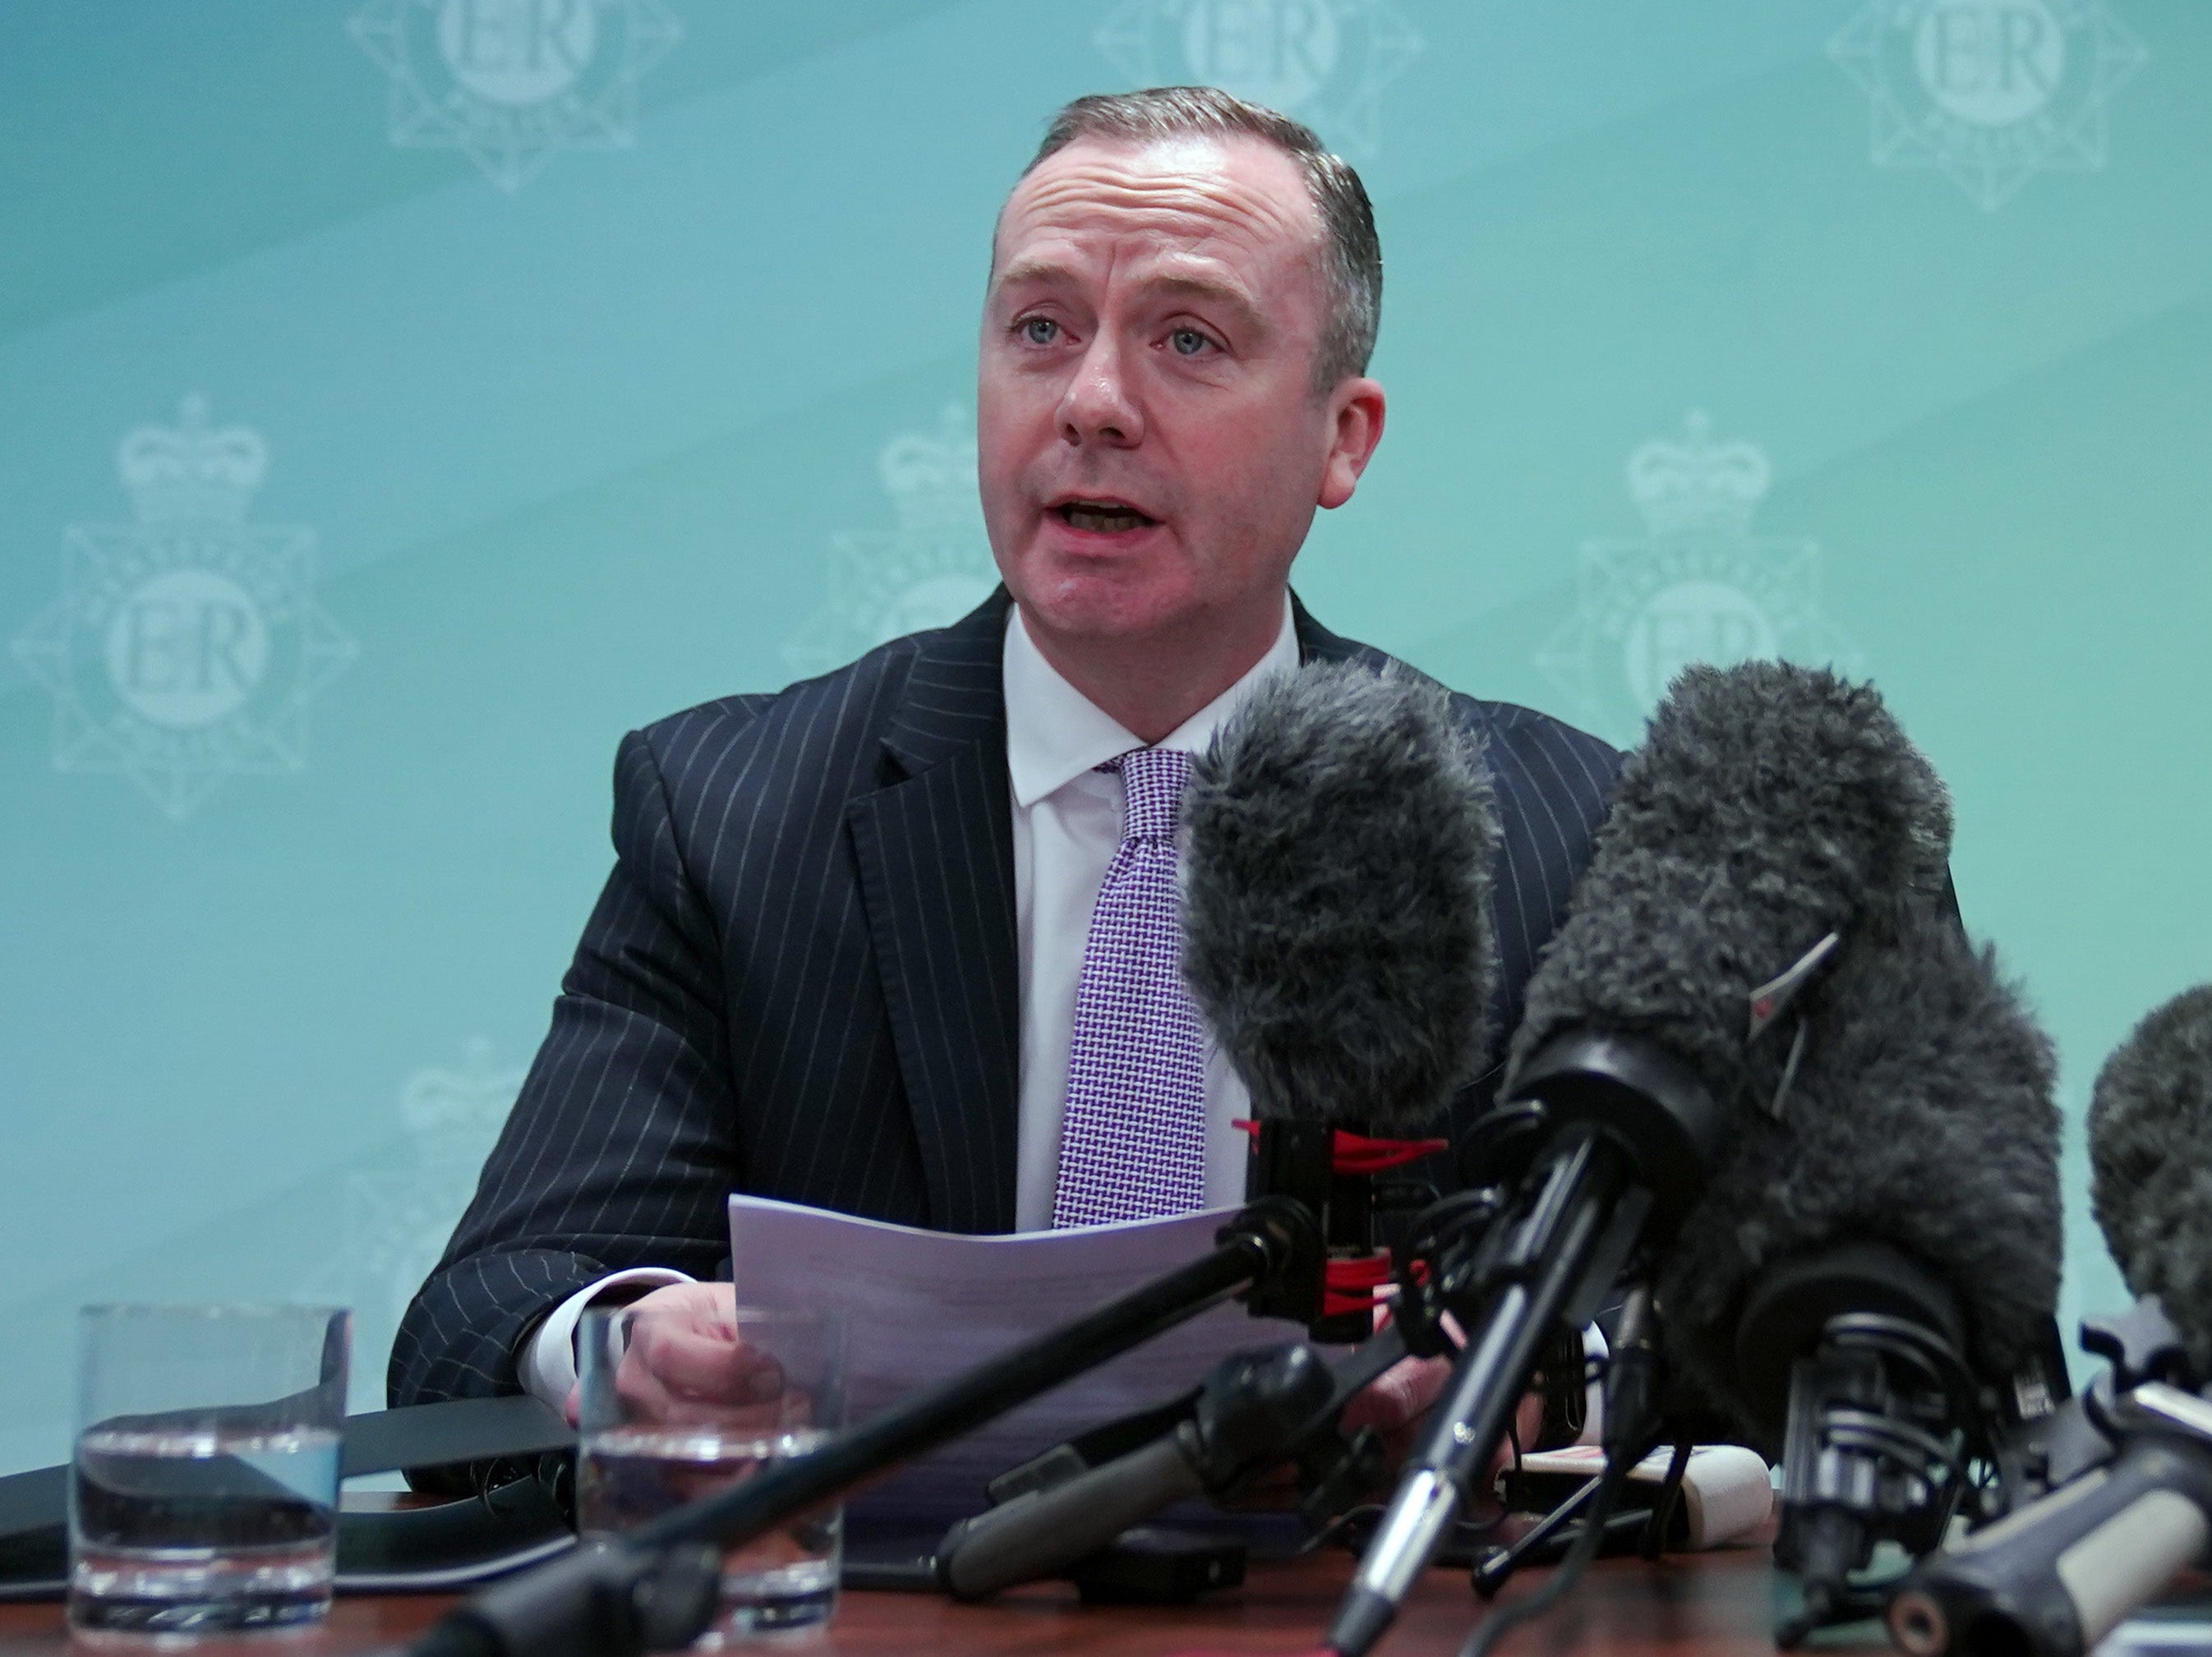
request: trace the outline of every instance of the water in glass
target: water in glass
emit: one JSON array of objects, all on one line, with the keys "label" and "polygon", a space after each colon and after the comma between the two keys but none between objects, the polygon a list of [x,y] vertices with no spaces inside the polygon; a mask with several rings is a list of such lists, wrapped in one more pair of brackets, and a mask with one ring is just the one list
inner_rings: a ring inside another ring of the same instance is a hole
[{"label": "water in glass", "polygon": [[340,1435],[325,1429],[253,1432],[92,1430],[80,1439],[71,1493],[78,1538],[71,1569],[70,1618],[80,1631],[165,1635],[279,1628],[316,1621],[328,1607],[332,1585],[337,1517],[328,1495],[335,1487]]},{"label": "water in glass", "polygon": [[[714,1429],[637,1426],[611,1429],[589,1435],[579,1463],[579,1524],[586,1532],[625,1530],[677,1506],[734,1484],[784,1459],[811,1451],[829,1435],[818,1429],[797,1429],[763,1437],[738,1437]],[[760,1538],[733,1548],[726,1555],[717,1622],[698,1644],[711,1648],[740,1637],[812,1629],[824,1623],[835,1606],[842,1541],[842,1508],[836,1507],[786,1521]]]}]

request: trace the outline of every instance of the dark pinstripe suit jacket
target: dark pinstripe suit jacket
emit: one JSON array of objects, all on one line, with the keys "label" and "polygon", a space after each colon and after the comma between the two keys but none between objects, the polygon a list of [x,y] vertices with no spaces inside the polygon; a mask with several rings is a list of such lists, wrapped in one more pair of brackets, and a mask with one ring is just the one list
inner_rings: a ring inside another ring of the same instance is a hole
[{"label": "dark pinstripe suit jacket", "polygon": [[[1016,1185],[1018,980],[1001,653],[1007,599],[1003,591],[957,625],[889,642],[845,669],[773,695],[736,696],[687,711],[624,738],[615,774],[615,865],[556,1002],[551,1028],[446,1254],[407,1312],[392,1353],[388,1387],[393,1405],[517,1390],[518,1338],[549,1306],[610,1270],[651,1263],[713,1276],[727,1259],[725,1198],[732,1189],[909,1224],[981,1234],[1012,1229]],[[1551,934],[1604,810],[1619,759],[1604,744],[1528,709],[1461,696],[1454,706],[1484,742],[1504,830],[1493,901],[1502,972],[1495,1029],[1511,1030],[1538,949]],[[1304,660],[1388,659],[1324,631],[1297,607],[1295,620]],[[1455,1129],[1486,1101],[1496,1071],[1454,1102]]]}]

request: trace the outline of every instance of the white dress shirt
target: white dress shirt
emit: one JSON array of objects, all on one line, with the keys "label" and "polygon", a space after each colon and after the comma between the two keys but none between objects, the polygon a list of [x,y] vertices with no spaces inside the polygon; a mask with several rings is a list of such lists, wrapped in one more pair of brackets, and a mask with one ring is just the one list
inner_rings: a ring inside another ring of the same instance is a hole
[{"label": "white dress shirt", "polygon": [[[1121,774],[1095,768],[1144,744],[1079,692],[1050,665],[1030,638],[1018,608],[1010,608],[1003,665],[1021,986],[1016,1225],[1022,1231],[1050,1227],[1057,1179],[1077,991],[1097,895],[1124,832],[1125,786]],[[1242,1201],[1247,1141],[1231,1122],[1249,1114],[1247,1091],[1218,1048],[1209,1046],[1206,1065],[1206,1201],[1209,1207]],[[1196,754],[1264,678],[1297,668],[1297,645],[1286,597],[1281,628],[1271,648],[1247,674],[1157,745]]]},{"label": "white dress shirt", "polygon": [[[1016,1227],[1022,1230],[1048,1229],[1054,1209],[1077,990],[1097,890],[1121,839],[1126,793],[1121,774],[1096,768],[1144,744],[1072,686],[1037,651],[1016,607],[1009,607],[1003,661],[1019,967],[1020,1013]],[[573,1294],[542,1321],[519,1366],[526,1390],[558,1409],[575,1381],[572,1336],[581,1313],[596,1296],[621,1290],[627,1298],[666,1284],[692,1280],[673,1269],[645,1267],[613,1273]],[[1247,1142],[1232,1120],[1249,1114],[1247,1091],[1218,1048],[1209,1046],[1206,1066],[1206,1203],[1210,1207],[1243,1199]],[[1238,681],[1157,745],[1195,753],[1265,678],[1297,668],[1297,645],[1287,594],[1279,633],[1265,655]]]}]

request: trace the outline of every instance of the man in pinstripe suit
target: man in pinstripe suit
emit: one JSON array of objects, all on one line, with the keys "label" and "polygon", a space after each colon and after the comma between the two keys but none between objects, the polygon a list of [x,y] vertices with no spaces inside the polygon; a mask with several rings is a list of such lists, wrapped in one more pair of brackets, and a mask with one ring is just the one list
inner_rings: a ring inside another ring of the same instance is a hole
[{"label": "man in pinstripe suit", "polygon": [[[978,395],[979,482],[1003,589],[953,627],[895,640],[823,679],[693,708],[625,738],[616,771],[615,867],[556,1001],[552,1028],[447,1254],[406,1314],[391,1362],[393,1403],[526,1388],[559,1401],[574,1379],[568,1333],[587,1300],[641,1296],[626,1382],[674,1407],[726,1388],[732,1364],[726,1275],[724,1198],[732,1188],[909,1224],[983,1233],[1050,1223],[1069,1088],[1071,1032],[1091,913],[1125,815],[1118,756],[1139,750],[1196,750],[1259,677],[1308,661],[1387,659],[1321,628],[1288,592],[1289,571],[1316,511],[1347,501],[1383,429],[1384,393],[1365,373],[1379,307],[1381,260],[1364,190],[1304,127],[1212,91],[1175,89],[1071,104],[1001,211],[983,320]],[[1617,763],[1604,744],[1525,709],[1460,697],[1455,708],[1483,741],[1504,822],[1496,893],[1502,1030],[1587,854]],[[1216,1057],[1202,1076],[1203,1163],[1183,1171],[1212,1203],[1241,1196],[1240,1085]],[[1434,1377],[1409,1369],[1368,1403],[1371,1418],[1397,1425],[1425,1402]],[[1481,1081],[1454,1103],[1455,1129],[1486,1102]]]}]

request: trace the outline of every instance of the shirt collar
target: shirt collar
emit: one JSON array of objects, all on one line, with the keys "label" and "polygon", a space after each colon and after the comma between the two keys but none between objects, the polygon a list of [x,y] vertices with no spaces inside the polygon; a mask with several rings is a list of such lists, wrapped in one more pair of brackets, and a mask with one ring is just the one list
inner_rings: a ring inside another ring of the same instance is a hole
[{"label": "shirt collar", "polygon": [[[1018,605],[1009,606],[1003,661],[1009,773],[1017,806],[1025,810],[1079,775],[1144,744],[1072,686],[1046,659],[1026,632]],[[1279,632],[1267,652],[1247,673],[1157,745],[1194,753],[1203,751],[1216,731],[1266,677],[1297,670],[1300,656],[1287,593]]]}]

